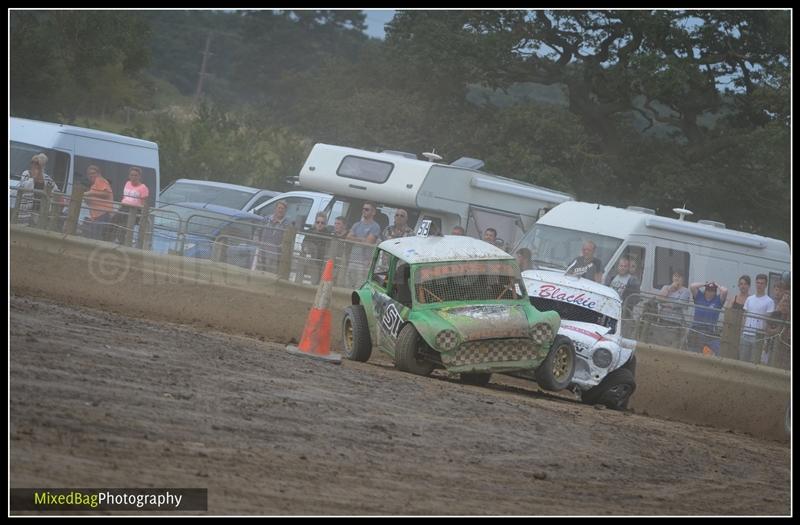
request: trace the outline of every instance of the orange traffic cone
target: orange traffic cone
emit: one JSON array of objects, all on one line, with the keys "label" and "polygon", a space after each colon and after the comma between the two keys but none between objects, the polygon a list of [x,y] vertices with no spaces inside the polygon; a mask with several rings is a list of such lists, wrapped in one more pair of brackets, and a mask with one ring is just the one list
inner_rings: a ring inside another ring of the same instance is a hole
[{"label": "orange traffic cone", "polygon": [[328,259],[317,292],[314,303],[309,314],[299,346],[287,345],[287,351],[293,354],[306,356],[330,362],[341,363],[341,354],[330,353],[331,314],[330,306],[333,282],[333,261]]}]

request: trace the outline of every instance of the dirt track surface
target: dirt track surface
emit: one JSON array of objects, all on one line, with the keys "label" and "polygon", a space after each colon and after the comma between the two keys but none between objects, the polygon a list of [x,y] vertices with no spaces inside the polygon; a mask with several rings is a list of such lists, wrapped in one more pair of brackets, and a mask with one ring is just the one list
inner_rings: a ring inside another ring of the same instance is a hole
[{"label": "dirt track surface", "polygon": [[14,296],[10,298],[10,480],[13,487],[208,487],[210,514],[643,515],[787,515],[790,510],[790,447],[713,429],[594,408],[538,392],[534,385],[503,378],[486,388],[462,385],[445,377],[422,378],[395,371],[387,360],[375,355],[368,364],[345,362],[339,366],[289,355],[282,345],[186,326],[141,320],[92,309],[72,307],[40,299]]}]

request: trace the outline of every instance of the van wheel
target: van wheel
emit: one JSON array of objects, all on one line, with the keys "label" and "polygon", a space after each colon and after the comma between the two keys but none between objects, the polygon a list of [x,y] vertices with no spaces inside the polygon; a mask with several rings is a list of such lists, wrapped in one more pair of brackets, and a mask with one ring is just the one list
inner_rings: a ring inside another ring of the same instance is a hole
[{"label": "van wheel", "polygon": [[395,350],[395,367],[402,371],[423,376],[428,376],[433,371],[435,364],[420,357],[420,346],[426,344],[421,338],[413,324],[407,323],[402,329],[397,340]]},{"label": "van wheel", "polygon": [[344,343],[344,357],[350,360],[361,362],[367,362],[371,355],[372,346],[366,314],[362,305],[352,305],[345,308],[342,327]]},{"label": "van wheel", "polygon": [[485,373],[473,372],[471,373],[460,373],[460,381],[465,384],[477,386],[486,386],[490,381],[492,373]]},{"label": "van wheel", "polygon": [[612,372],[598,385],[582,393],[581,398],[582,402],[589,404],[601,404],[613,410],[623,410],[627,409],[628,403],[636,387],[634,377],[630,370],[626,368],[621,368]]},{"label": "van wheel", "polygon": [[553,391],[557,391],[565,389],[569,386],[573,376],[575,368],[575,352],[573,343],[568,337],[561,335],[557,335],[546,358],[536,371],[535,376],[536,381],[539,386],[546,390]]}]

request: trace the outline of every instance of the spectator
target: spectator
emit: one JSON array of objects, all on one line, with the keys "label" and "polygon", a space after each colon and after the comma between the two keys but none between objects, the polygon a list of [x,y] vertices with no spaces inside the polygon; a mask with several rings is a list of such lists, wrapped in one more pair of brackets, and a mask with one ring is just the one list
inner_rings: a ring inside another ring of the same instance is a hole
[{"label": "spectator", "polygon": [[778,304],[775,311],[770,314],[771,321],[767,321],[767,333],[769,340],[766,361],[769,365],[788,370],[790,370],[791,359],[790,352],[791,347],[790,342],[790,292],[784,291]]},{"label": "spectator", "polygon": [[[719,332],[717,324],[722,307],[727,298],[728,289],[722,286],[718,286],[715,281],[703,283],[692,283],[689,288],[695,304],[692,328],[689,339],[689,350],[699,353],[703,353],[703,349],[707,346],[712,349],[714,355],[719,355]],[[702,286],[704,291],[699,291]]]},{"label": "spectator", "polygon": [[[764,334],[765,324],[764,319],[754,317],[749,315],[745,317],[744,326],[740,340],[739,357],[740,360],[756,363],[760,362],[761,357],[760,346],[758,337]],[[755,279],[756,287],[756,293],[748,297],[744,305],[744,311],[762,316],[765,316],[775,310],[775,305],[773,300],[766,294],[766,290],[768,279],[765,274],[758,274]]]},{"label": "spectator", "polygon": [[276,203],[274,213],[265,219],[266,225],[262,230],[259,239],[262,245],[257,252],[258,264],[258,268],[267,271],[273,271],[277,269],[282,249],[283,236],[290,223],[286,215],[288,207],[286,201],[281,200]]},{"label": "spectator", "polygon": [[18,188],[20,190],[27,190],[29,191],[19,197],[17,222],[24,224],[37,224],[40,213],[41,199],[41,194],[36,194],[31,190],[40,190],[44,191],[48,188],[52,191],[60,191],[57,185],[45,171],[46,164],[48,160],[47,156],[43,152],[32,156],[28,170],[23,171]]},{"label": "spectator", "polygon": [[497,238],[497,231],[493,228],[486,228],[483,233],[482,239],[486,242],[495,245]]},{"label": "spectator", "polygon": [[85,221],[88,231],[88,236],[95,239],[106,240],[108,236],[109,225],[112,217],[114,200],[113,191],[108,181],[103,176],[99,167],[95,165],[89,165],[86,170],[86,174],[89,180],[90,186],[89,190],[83,194],[89,208],[89,218]]},{"label": "spectator", "polygon": [[[604,284],[611,287],[617,292],[624,304],[629,295],[640,292],[640,283],[636,276],[631,271],[631,261],[630,257],[626,255],[622,255],[618,261],[616,269],[616,273],[609,272]],[[629,307],[632,307],[636,304],[630,304]]]},{"label": "spectator", "polygon": [[[684,301],[688,303],[691,297],[689,289],[684,286],[684,274],[680,271],[674,271],[672,278],[672,284],[663,286],[658,297],[661,299],[666,298],[675,301]],[[675,325],[683,324],[685,307],[679,303],[675,302],[663,302],[660,309],[662,322],[664,322]]]},{"label": "spectator", "polygon": [[783,281],[778,280],[773,287],[773,291],[772,296],[775,306],[779,304],[783,295],[785,291],[784,285]]},{"label": "spectator", "polygon": [[[363,204],[362,213],[362,219],[354,224],[351,228],[347,236],[347,240],[365,244],[376,244],[380,235],[380,228],[378,224],[374,219],[376,211],[376,206],[373,202],[367,201]],[[354,287],[361,284],[366,276],[366,272],[370,263],[373,250],[371,247],[355,245],[351,248],[351,252],[347,271],[348,285]]]},{"label": "spectator", "polygon": [[522,248],[518,249],[515,255],[521,272],[528,270],[533,269],[532,259],[532,255],[531,251],[527,248]]},{"label": "spectator", "polygon": [[398,208],[395,213],[394,218],[394,225],[387,226],[383,231],[380,239],[385,240],[394,238],[405,237],[414,235],[414,230],[408,226],[407,222],[408,220],[408,212],[404,209]]},{"label": "spectator", "polygon": [[323,211],[316,214],[314,225],[310,231],[311,235],[305,235],[301,246],[301,250],[306,260],[302,271],[298,273],[302,281],[307,269],[311,277],[312,284],[318,284],[320,279],[326,256],[326,252],[330,241],[321,236],[327,236],[331,234],[330,230],[327,226],[327,216]]},{"label": "spectator", "polygon": [[464,228],[458,225],[457,225],[452,228],[451,235],[465,236],[465,232]]},{"label": "spectator", "polygon": [[[132,211],[138,212],[144,207],[149,196],[149,188],[141,181],[142,175],[142,170],[138,167],[130,167],[128,175],[129,179],[126,183],[124,189],[123,197],[119,211],[115,215],[112,221],[116,227],[116,241],[123,244],[125,237],[125,230],[127,227],[128,214]],[[139,217],[137,214],[135,224],[139,224]]]},{"label": "spectator", "polygon": [[337,286],[345,286],[341,281],[342,276],[344,276],[344,271],[340,272],[340,268],[344,266],[345,259],[349,249],[350,245],[345,241],[348,234],[348,228],[345,216],[338,216],[335,220],[332,235],[333,239],[330,243],[329,250],[326,258],[334,259],[334,265],[335,281]]},{"label": "spectator", "polygon": [[582,255],[575,258],[569,265],[565,274],[588,278],[600,283],[602,282],[603,268],[602,263],[599,259],[594,257],[596,249],[596,245],[593,241],[589,240],[582,244]]},{"label": "spectator", "polygon": [[747,275],[742,275],[738,281],[738,287],[739,293],[733,296],[727,307],[734,310],[743,310],[745,302],[748,296],[751,283],[751,278]]}]

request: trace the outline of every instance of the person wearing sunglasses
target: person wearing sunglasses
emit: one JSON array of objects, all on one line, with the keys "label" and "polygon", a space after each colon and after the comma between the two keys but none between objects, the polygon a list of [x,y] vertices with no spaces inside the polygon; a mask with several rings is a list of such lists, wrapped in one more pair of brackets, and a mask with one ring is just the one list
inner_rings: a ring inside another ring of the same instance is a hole
[{"label": "person wearing sunglasses", "polygon": [[414,230],[408,226],[408,212],[404,209],[397,209],[394,216],[394,224],[386,227],[381,234],[381,240],[385,240],[402,237],[410,236],[414,236]]},{"label": "person wearing sunglasses", "polygon": [[377,209],[376,204],[367,200],[362,207],[362,219],[352,226],[346,239],[360,244],[353,245],[350,255],[347,272],[348,286],[355,287],[360,286],[366,277],[368,267],[372,257],[373,248],[367,245],[377,244],[380,236],[380,227],[374,219]]},{"label": "person wearing sunglasses", "polygon": [[306,274],[310,275],[312,284],[318,285],[326,257],[326,252],[331,241],[325,237],[329,237],[331,233],[330,229],[327,225],[327,216],[323,211],[316,214],[314,223],[308,234],[304,236],[301,246],[302,253],[305,258],[305,264],[302,272],[298,272],[300,277]]}]

